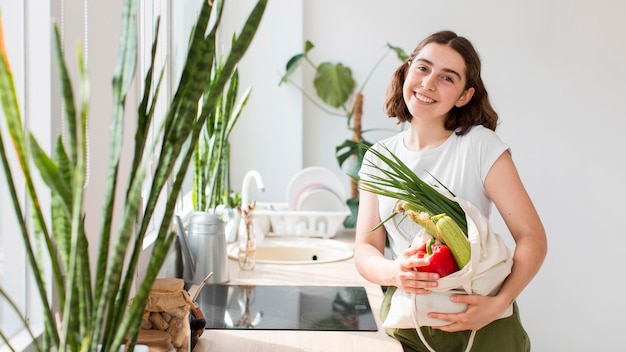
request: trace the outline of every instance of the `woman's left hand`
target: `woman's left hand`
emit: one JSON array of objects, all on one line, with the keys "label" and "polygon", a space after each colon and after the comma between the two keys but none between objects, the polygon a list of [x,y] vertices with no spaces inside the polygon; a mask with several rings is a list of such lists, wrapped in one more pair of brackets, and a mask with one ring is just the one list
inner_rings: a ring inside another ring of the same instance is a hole
[{"label": "woman's left hand", "polygon": [[431,318],[452,322],[448,325],[438,326],[433,326],[433,328],[448,332],[452,332],[468,330],[478,330],[497,319],[501,316],[508,306],[508,302],[503,302],[497,297],[474,295],[451,295],[451,301],[457,303],[464,303],[468,305],[467,310],[462,313],[440,313],[432,312],[427,315]]}]

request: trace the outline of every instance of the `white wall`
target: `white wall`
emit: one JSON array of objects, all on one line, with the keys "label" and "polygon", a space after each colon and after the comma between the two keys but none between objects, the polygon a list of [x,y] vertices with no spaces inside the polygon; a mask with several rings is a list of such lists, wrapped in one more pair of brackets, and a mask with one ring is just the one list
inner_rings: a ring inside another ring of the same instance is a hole
[{"label": "white wall", "polygon": [[[238,127],[235,144],[241,148],[233,159],[234,180],[241,179],[245,170],[257,167],[270,187],[256,199],[273,201],[284,199],[284,184],[295,171],[294,165],[323,165],[341,174],[334,159],[334,146],[350,135],[343,128],[344,120],[324,114],[308,103],[295,98],[294,89],[276,84],[288,58],[300,50],[304,39],[310,39],[316,46],[313,56],[321,60],[340,61],[352,68],[357,81],[361,82],[388,42],[410,51],[424,36],[441,29],[453,29],[473,42],[483,59],[483,77],[502,122],[497,132],[510,145],[521,175],[543,219],[549,238],[549,253],[542,270],[519,298],[522,319],[532,339],[533,351],[613,351],[623,344],[621,336],[626,308],[616,300],[626,280],[620,271],[626,237],[620,221],[626,208],[618,201],[626,196],[624,162],[626,119],[623,106],[626,76],[626,21],[626,3],[612,0],[587,1],[577,0],[538,1],[456,0],[429,2],[402,0],[374,1],[319,0],[294,1],[302,6],[302,15],[293,8],[292,18],[279,17],[283,5],[297,7],[291,1],[273,0],[270,5],[257,42],[242,64],[243,79],[250,79],[254,86],[251,102]],[[397,61],[389,56],[366,87],[364,128],[395,127],[384,115],[382,109],[386,85]],[[498,231],[510,238],[498,215],[493,220]],[[293,120],[301,105],[303,110],[302,131]],[[306,70],[303,81],[311,80]]]},{"label": "white wall", "polygon": [[[234,189],[240,190],[245,173],[253,169],[261,172],[266,188],[262,194],[254,186],[250,188],[250,200],[271,201],[283,201],[289,179],[304,166],[304,147],[302,140],[304,124],[302,108],[303,100],[302,96],[297,90],[278,85],[286,62],[293,55],[302,50],[303,22],[303,1],[283,0],[270,0],[255,38],[240,64],[240,93],[250,86],[252,90],[249,102],[236,125],[231,136],[231,181]],[[252,0],[240,0],[236,2],[228,2],[226,6],[223,31],[229,38],[232,31],[240,32],[243,22],[256,2]],[[293,78],[297,83],[300,78],[297,73]]]}]

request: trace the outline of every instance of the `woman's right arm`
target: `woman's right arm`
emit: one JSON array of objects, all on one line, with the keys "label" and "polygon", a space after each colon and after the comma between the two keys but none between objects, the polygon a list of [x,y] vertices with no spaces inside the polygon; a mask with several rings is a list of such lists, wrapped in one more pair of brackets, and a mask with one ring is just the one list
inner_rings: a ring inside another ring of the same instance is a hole
[{"label": "woman's right arm", "polygon": [[414,267],[428,265],[428,260],[413,257],[417,249],[409,248],[395,260],[389,260],[384,257],[384,248],[386,240],[386,232],[383,226],[372,232],[371,230],[381,222],[378,209],[378,197],[373,193],[361,190],[359,201],[359,210],[356,228],[356,235],[354,253],[355,264],[360,274],[369,281],[384,286],[395,286],[405,291],[414,293],[423,294],[430,292],[426,289],[437,286],[438,274],[415,271]]}]

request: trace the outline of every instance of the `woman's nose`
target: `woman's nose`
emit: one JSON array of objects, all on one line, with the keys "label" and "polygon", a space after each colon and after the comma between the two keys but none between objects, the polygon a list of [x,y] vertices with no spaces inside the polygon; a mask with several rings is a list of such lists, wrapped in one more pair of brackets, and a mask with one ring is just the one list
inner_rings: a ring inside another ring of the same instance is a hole
[{"label": "woman's nose", "polygon": [[422,78],[422,87],[428,90],[434,90],[435,88],[434,76],[432,75],[427,75]]}]

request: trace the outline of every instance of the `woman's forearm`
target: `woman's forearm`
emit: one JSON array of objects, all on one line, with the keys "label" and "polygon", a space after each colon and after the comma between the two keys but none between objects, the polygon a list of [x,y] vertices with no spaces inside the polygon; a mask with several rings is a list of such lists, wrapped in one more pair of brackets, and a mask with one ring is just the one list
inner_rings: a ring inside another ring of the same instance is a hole
[{"label": "woman's forearm", "polygon": [[547,244],[545,240],[545,235],[539,234],[532,236],[526,236],[520,239],[516,243],[516,247],[513,256],[513,266],[510,274],[504,282],[497,296],[503,298],[510,304],[515,300],[538,272],[545,258],[547,251]]}]

